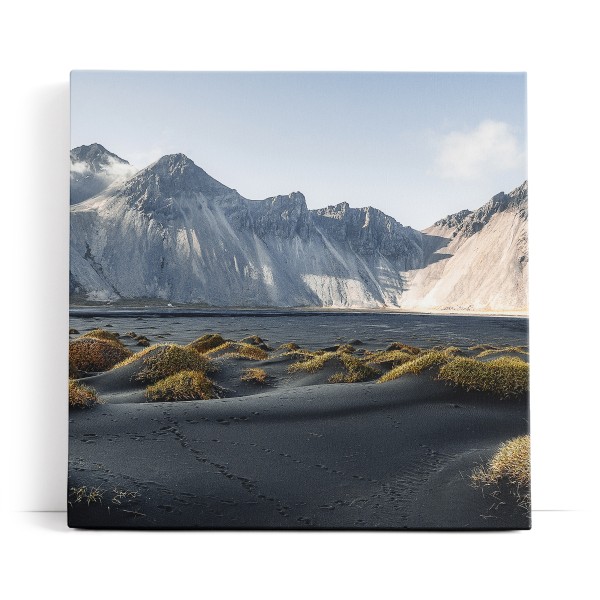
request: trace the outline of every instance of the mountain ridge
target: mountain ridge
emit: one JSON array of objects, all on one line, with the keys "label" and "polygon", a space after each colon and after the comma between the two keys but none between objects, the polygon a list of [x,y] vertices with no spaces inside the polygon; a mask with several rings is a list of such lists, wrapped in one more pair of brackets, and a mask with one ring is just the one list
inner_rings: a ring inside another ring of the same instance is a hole
[{"label": "mountain ridge", "polygon": [[[167,155],[123,181],[109,186],[93,197],[71,207],[71,293],[74,300],[109,302],[151,298],[213,306],[318,306],[348,308],[418,308],[463,309],[464,302],[421,303],[415,286],[419,272],[451,257],[440,258],[440,248],[467,238],[484,234],[500,213],[510,211],[526,222],[527,181],[508,194],[498,194],[476,211],[465,211],[446,217],[422,232],[400,224],[394,218],[371,206],[352,208],[345,202],[310,211],[301,192],[251,201],[215,179],[183,154]],[[493,299],[480,298],[465,310],[514,310],[514,306],[495,306]]]}]

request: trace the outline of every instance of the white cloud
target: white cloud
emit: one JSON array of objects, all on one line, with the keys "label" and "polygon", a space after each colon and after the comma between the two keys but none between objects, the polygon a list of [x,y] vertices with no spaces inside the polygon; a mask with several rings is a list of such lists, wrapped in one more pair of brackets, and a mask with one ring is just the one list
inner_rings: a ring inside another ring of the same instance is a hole
[{"label": "white cloud", "polygon": [[439,144],[436,162],[437,170],[440,176],[445,178],[469,180],[481,178],[495,173],[509,170],[520,166],[523,161],[524,153],[517,138],[507,123],[490,120],[483,120],[474,130],[463,132],[451,132],[441,138]]}]

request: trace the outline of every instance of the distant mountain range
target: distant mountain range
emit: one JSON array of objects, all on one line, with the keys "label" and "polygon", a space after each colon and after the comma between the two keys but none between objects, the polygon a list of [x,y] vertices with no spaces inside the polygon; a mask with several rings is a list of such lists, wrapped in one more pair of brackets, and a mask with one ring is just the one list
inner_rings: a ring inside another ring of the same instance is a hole
[{"label": "distant mountain range", "polygon": [[222,307],[293,307],[402,308],[414,310],[471,312],[510,312],[527,310],[527,181],[507,195],[501,192],[475,212],[465,210],[441,220],[422,232],[406,227],[374,207],[352,208],[346,203],[310,211],[301,192],[259,200],[249,200],[211,177],[183,154],[168,155],[137,173],[127,162],[96,143],[71,150],[71,259],[70,286],[72,303],[121,301],[132,304],[160,301]]}]

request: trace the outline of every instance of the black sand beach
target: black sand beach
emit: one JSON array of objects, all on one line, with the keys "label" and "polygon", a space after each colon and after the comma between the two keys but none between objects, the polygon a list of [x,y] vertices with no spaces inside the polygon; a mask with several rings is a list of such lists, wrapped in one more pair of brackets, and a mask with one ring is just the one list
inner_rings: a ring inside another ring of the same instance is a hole
[{"label": "black sand beach", "polygon": [[[87,409],[70,410],[69,524],[74,527],[162,528],[395,529],[522,529],[530,527],[529,512],[511,492],[496,486],[472,487],[470,475],[474,467],[485,464],[504,441],[529,432],[527,393],[505,397],[489,392],[469,391],[438,379],[430,369],[386,382],[329,383],[329,379],[343,367],[337,354],[316,372],[289,372],[289,366],[299,359],[275,348],[281,342],[311,340],[313,349],[353,340],[356,357],[395,342],[424,342],[427,317],[420,316],[412,329],[403,321],[404,336],[389,330],[389,318],[365,319],[358,315],[338,321],[338,330],[315,326],[315,319],[292,319],[292,328],[256,318],[254,322],[231,316],[209,328],[193,319],[172,317],[160,319],[135,316],[116,318],[73,317],[70,323],[82,333],[99,326],[109,326],[130,349],[141,350],[125,333],[134,326],[153,343],[163,341],[185,343],[218,327],[234,340],[243,338],[249,326],[272,348],[266,361],[215,355],[216,371],[210,376],[219,390],[219,399],[148,403],[144,386],[133,380],[140,361],[81,380],[96,391],[102,403]],[[479,331],[479,343],[526,343],[527,320],[471,318],[469,327],[446,327],[449,338],[464,340],[458,354],[476,354],[465,347]],[[240,381],[245,368],[261,368],[270,376],[264,384]],[[430,317],[432,335],[439,343],[436,317]],[[335,318],[321,323],[335,325]]]}]

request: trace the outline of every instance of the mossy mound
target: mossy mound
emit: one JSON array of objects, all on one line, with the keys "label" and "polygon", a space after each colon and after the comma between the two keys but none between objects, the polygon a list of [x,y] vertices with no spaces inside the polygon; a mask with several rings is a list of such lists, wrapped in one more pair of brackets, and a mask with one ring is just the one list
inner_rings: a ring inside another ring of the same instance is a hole
[{"label": "mossy mound", "polygon": [[268,376],[266,372],[262,369],[256,368],[248,368],[250,369],[245,369],[240,379],[245,382],[263,385],[267,383]]},{"label": "mossy mound", "polygon": [[266,343],[263,339],[256,335],[252,335],[242,339],[241,343],[253,345],[265,351],[273,350]]},{"label": "mossy mound", "polygon": [[149,347],[151,344],[150,340],[146,337],[144,336],[139,336],[135,339],[137,339],[137,346],[145,347]]},{"label": "mossy mound", "polygon": [[353,383],[372,380],[381,375],[381,372],[370,366],[360,359],[347,353],[341,353],[339,357],[345,368],[345,372],[337,373],[331,376],[329,380],[332,383]]},{"label": "mossy mound", "polygon": [[96,404],[99,402],[96,391],[91,388],[73,380],[69,380],[68,399],[70,409],[71,408],[88,408]]},{"label": "mossy mound", "polygon": [[69,373],[71,377],[78,377],[90,373],[102,372],[110,369],[133,354],[132,352],[116,339],[105,339],[84,336],[69,342]]},{"label": "mossy mound", "polygon": [[220,334],[205,334],[192,342],[188,344],[188,347],[193,349],[201,353],[205,353],[220,346],[221,346],[227,342]]},{"label": "mossy mound", "polygon": [[494,393],[504,396],[519,395],[527,392],[529,388],[529,367],[528,363],[518,358],[502,357],[486,362],[466,357],[456,357],[440,368],[439,377],[456,385],[467,389]]},{"label": "mossy mound", "polygon": [[183,371],[193,371],[205,374],[214,371],[214,367],[209,359],[192,348],[170,344],[148,347],[140,358],[143,362],[142,369],[132,378],[136,381],[152,383],[171,376]]},{"label": "mossy mound", "polygon": [[471,480],[476,485],[496,484],[502,481],[518,486],[531,484],[530,451],[530,435],[524,435],[509,440],[501,445],[498,450],[485,467],[478,467],[471,473]]},{"label": "mossy mound", "polygon": [[161,401],[205,400],[217,397],[213,383],[203,372],[192,370],[185,370],[160,380],[154,384],[147,387],[146,392],[147,399],[152,402]]}]

